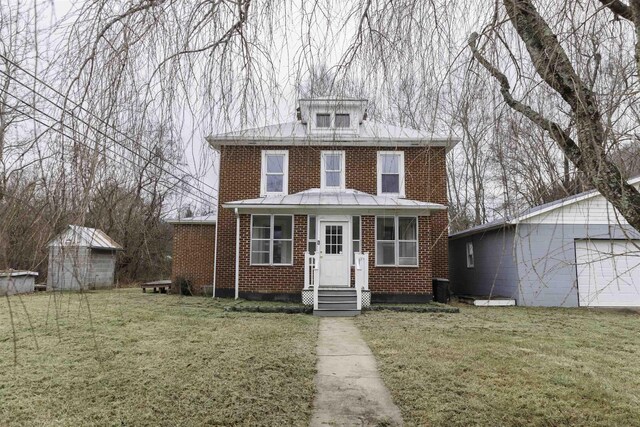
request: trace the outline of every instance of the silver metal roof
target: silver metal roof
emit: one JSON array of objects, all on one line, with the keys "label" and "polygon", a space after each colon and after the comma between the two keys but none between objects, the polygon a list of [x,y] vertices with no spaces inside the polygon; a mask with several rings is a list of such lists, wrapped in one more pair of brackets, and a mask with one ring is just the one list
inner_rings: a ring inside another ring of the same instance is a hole
[{"label": "silver metal roof", "polygon": [[398,210],[415,210],[419,211],[446,210],[446,206],[439,204],[389,196],[378,196],[352,189],[338,190],[309,189],[298,193],[286,195],[270,195],[258,198],[234,201],[223,204],[225,208],[265,209],[270,208],[309,208],[342,209],[349,208],[353,209]]},{"label": "silver metal roof", "polygon": [[123,250],[122,246],[116,242],[100,229],[85,227],[74,225],[69,225],[67,230],[60,234],[49,243],[49,246],[82,246],[94,249],[117,250]]},{"label": "silver metal roof", "polygon": [[223,145],[238,144],[236,145],[266,144],[275,145],[279,142],[284,145],[294,145],[297,141],[301,144],[369,145],[399,145],[403,143],[407,145],[430,145],[447,147],[448,151],[460,140],[452,136],[439,136],[430,132],[367,121],[361,122],[357,133],[345,132],[338,130],[319,133],[308,133],[306,125],[299,121],[295,121],[225,133],[207,137],[208,142],[215,147]]},{"label": "silver metal roof", "polygon": [[216,224],[217,220],[217,216],[214,214],[210,214],[206,215],[193,217],[175,218],[169,219],[165,222],[172,224],[192,224],[196,225],[203,224]]},{"label": "silver metal roof", "polygon": [[8,270],[0,270],[0,277],[10,277],[31,276],[36,276],[40,275],[36,272],[32,271],[20,270],[16,270],[10,269]]}]

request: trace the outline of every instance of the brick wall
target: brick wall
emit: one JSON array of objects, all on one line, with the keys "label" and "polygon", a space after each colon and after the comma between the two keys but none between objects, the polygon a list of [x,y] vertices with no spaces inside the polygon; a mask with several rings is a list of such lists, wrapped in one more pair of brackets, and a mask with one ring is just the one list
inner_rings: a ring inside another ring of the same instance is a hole
[{"label": "brick wall", "polygon": [[[374,216],[363,216],[363,249],[370,252],[371,260],[370,282],[373,293],[431,293],[431,277],[448,277],[447,252],[447,212],[437,212],[431,217],[421,217],[419,223],[419,267],[373,267],[375,254],[373,229]],[[235,244],[236,220],[233,210],[222,208],[222,204],[232,201],[259,197],[260,187],[261,153],[263,149],[280,149],[284,147],[225,146],[221,147],[219,207],[218,214],[218,263],[216,289],[234,289],[235,279]],[[345,150],[346,176],[346,187],[373,194],[377,194],[377,152],[389,148],[369,147],[321,147],[295,146],[289,148],[289,194],[320,187],[320,151],[336,149]],[[306,215],[296,215],[294,219],[294,266],[259,267],[249,265],[249,249],[250,215],[241,215],[240,292],[287,293],[299,292],[303,286],[303,253],[306,247]],[[405,157],[405,192],[407,198],[447,205],[445,148],[406,147],[401,149]]]},{"label": "brick wall", "polygon": [[172,271],[171,278],[174,285],[179,277],[185,278],[192,283],[194,293],[203,293],[203,286],[209,286],[213,283],[214,265],[215,241],[215,225],[211,224],[174,224],[173,250],[172,261]]}]

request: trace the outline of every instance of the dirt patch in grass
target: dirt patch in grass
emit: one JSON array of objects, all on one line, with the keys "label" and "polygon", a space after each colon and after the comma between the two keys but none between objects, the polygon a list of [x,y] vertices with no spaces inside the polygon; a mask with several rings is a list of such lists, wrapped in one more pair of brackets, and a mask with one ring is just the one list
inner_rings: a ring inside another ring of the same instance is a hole
[{"label": "dirt patch in grass", "polygon": [[357,318],[357,323],[378,360],[381,373],[408,425],[458,426],[479,425],[585,425],[640,425],[640,316],[636,313],[592,311],[577,309],[499,308],[474,308],[461,306],[458,315],[370,312]]},{"label": "dirt patch in grass", "polygon": [[[228,313],[221,309],[231,301],[207,298],[141,293],[139,289],[84,293],[38,294],[0,299],[0,425],[307,425],[311,414],[314,386],[317,319],[307,315],[244,313]],[[15,340],[7,303],[11,304],[17,342]]]}]

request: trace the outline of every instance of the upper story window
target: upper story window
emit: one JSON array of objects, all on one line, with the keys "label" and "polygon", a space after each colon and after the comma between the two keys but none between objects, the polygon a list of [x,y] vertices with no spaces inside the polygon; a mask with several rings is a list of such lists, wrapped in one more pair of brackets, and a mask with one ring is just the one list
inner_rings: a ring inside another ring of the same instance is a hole
[{"label": "upper story window", "polygon": [[327,113],[318,113],[320,114],[316,114],[316,127],[319,128],[330,128],[331,124],[331,115]]},{"label": "upper story window", "polygon": [[326,189],[345,189],[345,151],[322,151],[321,156],[321,188]]},{"label": "upper story window", "polygon": [[348,114],[335,114],[335,127],[338,128],[349,128],[350,126],[350,115]]},{"label": "upper story window", "polygon": [[278,194],[288,194],[288,150],[264,150],[262,154],[261,195]]},{"label": "upper story window", "polygon": [[400,151],[384,152],[378,152],[377,173],[377,189],[378,195],[393,195],[401,197],[405,197],[404,178],[404,153]]}]

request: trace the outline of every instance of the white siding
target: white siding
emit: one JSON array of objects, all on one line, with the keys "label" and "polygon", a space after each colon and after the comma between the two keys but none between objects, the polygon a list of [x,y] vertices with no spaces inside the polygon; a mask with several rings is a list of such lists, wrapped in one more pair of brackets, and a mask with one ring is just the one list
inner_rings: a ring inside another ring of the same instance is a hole
[{"label": "white siding", "polygon": [[[522,221],[522,223],[537,224],[597,224],[628,225],[626,221],[601,194],[587,199],[562,206],[541,214]],[[639,189],[640,183],[633,185]]]}]

